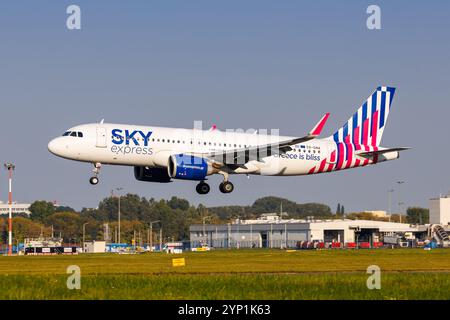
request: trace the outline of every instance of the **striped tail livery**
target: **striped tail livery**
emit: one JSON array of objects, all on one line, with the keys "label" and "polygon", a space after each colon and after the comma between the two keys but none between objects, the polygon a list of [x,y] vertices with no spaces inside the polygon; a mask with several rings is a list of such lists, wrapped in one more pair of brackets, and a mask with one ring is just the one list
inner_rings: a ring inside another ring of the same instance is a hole
[{"label": "striped tail livery", "polygon": [[392,87],[380,86],[368,98],[351,118],[339,129],[334,134],[328,138],[334,144],[328,158],[323,160],[319,165],[312,168],[309,172],[311,174],[334,171],[363,166],[396,159],[399,157],[399,152],[410,148],[384,148],[380,147],[382,137],[392,105],[396,89]]}]

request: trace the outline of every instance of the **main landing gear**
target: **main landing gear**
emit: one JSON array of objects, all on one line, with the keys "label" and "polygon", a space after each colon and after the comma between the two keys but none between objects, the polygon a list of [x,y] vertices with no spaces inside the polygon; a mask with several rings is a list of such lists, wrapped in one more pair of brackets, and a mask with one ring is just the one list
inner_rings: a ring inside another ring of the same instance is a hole
[{"label": "main landing gear", "polygon": [[234,188],[234,185],[232,183],[228,181],[223,181],[219,186],[219,190],[223,193],[229,193],[233,192]]},{"label": "main landing gear", "polygon": [[100,182],[99,181],[98,175],[100,174],[101,164],[102,163],[95,163],[94,166],[93,173],[94,171],[94,176],[90,178],[89,182],[90,182],[91,185],[96,185]]},{"label": "main landing gear", "polygon": [[210,188],[209,184],[208,184],[203,181],[196,186],[196,189],[197,193],[204,195],[204,194],[208,194],[210,192]]},{"label": "main landing gear", "polygon": [[[228,180],[228,173],[224,172],[219,172],[220,175],[221,173],[224,177],[224,181],[219,185],[219,190],[223,193],[227,194],[233,192],[234,190],[234,185],[229,181]],[[196,192],[202,195],[208,194],[210,191],[210,186],[206,182],[202,181],[196,186]]]}]

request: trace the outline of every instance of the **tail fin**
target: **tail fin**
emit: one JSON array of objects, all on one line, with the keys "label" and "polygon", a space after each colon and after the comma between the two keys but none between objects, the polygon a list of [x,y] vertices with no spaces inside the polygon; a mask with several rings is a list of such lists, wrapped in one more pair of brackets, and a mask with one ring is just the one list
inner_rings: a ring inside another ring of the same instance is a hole
[{"label": "tail fin", "polygon": [[358,110],[331,138],[336,142],[344,142],[351,143],[357,146],[359,145],[368,146],[379,146],[388,117],[392,102],[395,92],[395,88],[382,86],[377,88],[377,89]]}]

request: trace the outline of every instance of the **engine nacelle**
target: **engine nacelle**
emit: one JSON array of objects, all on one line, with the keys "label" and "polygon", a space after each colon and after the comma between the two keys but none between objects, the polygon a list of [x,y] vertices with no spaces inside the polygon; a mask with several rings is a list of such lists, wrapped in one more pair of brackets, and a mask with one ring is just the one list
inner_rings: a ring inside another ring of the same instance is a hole
[{"label": "engine nacelle", "polygon": [[166,183],[171,182],[171,178],[170,178],[166,169],[164,168],[159,168],[139,167],[135,166],[134,169],[134,173],[135,177],[138,181],[153,182]]},{"label": "engine nacelle", "polygon": [[180,155],[173,155],[169,158],[168,165],[168,174],[170,178],[179,179],[199,181],[204,180],[207,175],[211,175],[214,170],[212,166],[208,163],[206,159],[190,155],[178,154]]}]

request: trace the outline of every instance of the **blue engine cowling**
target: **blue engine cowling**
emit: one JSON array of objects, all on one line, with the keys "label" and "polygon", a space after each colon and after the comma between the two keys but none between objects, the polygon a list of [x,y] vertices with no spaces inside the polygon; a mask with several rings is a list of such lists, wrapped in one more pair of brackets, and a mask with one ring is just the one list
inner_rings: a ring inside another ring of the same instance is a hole
[{"label": "blue engine cowling", "polygon": [[204,180],[206,176],[212,174],[212,167],[208,163],[206,159],[190,155],[178,154],[180,155],[174,155],[169,158],[168,167],[168,173],[171,178],[178,179],[190,180],[199,181]]}]

